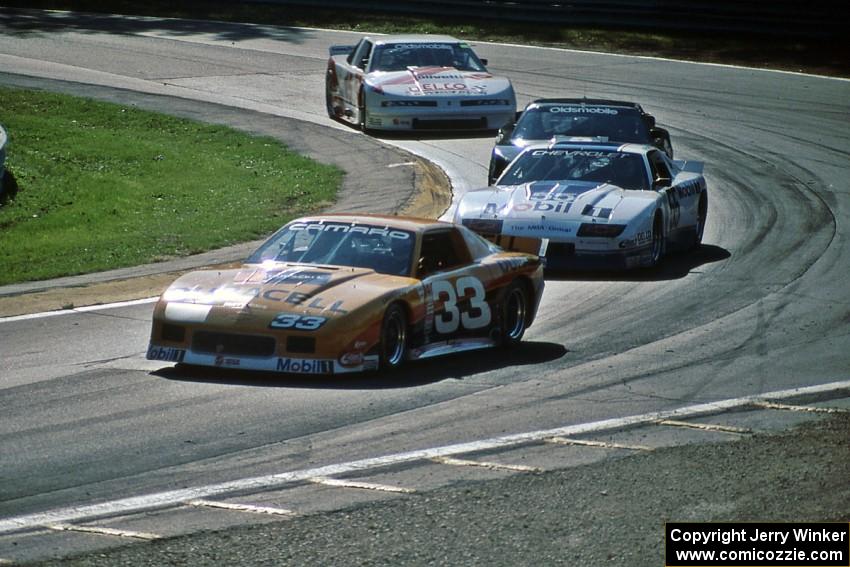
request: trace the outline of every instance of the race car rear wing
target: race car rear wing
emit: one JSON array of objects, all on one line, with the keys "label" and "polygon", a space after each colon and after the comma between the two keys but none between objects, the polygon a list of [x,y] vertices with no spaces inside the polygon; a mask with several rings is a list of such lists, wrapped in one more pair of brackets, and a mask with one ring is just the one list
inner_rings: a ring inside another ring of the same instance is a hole
[{"label": "race car rear wing", "polygon": [[329,56],[342,55],[346,55],[350,53],[354,49],[355,45],[331,45],[329,48]]}]

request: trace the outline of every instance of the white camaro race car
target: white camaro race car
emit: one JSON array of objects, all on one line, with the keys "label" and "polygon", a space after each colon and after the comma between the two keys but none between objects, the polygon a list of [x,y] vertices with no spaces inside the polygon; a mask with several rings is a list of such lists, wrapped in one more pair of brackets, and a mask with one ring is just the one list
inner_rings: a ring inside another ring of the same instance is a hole
[{"label": "white camaro race car", "polygon": [[556,141],[530,146],[511,162],[493,187],[467,192],[459,202],[453,219],[508,249],[533,250],[546,257],[547,267],[557,269],[607,268],[616,269],[655,266],[668,250],[696,248],[701,243],[707,215],[708,197],[702,162],[671,161],[659,148],[640,144],[622,144],[588,141]]},{"label": "white camaro race car", "polygon": [[364,130],[417,130],[421,129],[452,130],[496,130],[515,118],[516,108],[515,92],[509,79],[492,75],[485,66],[486,60],[479,59],[468,44],[449,36],[407,35],[399,36],[364,37],[356,46],[331,46],[326,76],[326,107],[330,117],[352,122]]}]

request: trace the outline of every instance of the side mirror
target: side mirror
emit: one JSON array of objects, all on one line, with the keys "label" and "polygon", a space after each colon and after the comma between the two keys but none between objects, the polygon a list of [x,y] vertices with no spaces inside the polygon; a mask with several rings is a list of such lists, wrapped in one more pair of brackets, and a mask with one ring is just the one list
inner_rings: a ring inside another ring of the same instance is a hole
[{"label": "side mirror", "polygon": [[480,60],[482,64],[486,67],[488,64],[488,59],[486,58],[481,58]]},{"label": "side mirror", "polygon": [[657,190],[668,186],[672,183],[672,179],[668,177],[657,177],[653,182],[653,189]]},{"label": "side mirror", "polygon": [[510,123],[500,128],[498,131],[495,144],[500,145],[506,143],[509,139],[514,129],[515,125]]},{"label": "side mirror", "polygon": [[646,124],[648,128],[653,129],[656,125],[656,120],[654,116],[650,115],[645,115],[644,117]]}]

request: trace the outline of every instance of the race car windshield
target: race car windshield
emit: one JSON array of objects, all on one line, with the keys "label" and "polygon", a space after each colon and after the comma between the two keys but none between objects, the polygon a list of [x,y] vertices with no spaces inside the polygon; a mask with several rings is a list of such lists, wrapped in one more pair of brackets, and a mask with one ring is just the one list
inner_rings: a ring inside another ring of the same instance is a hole
[{"label": "race car windshield", "polygon": [[293,222],[281,229],[248,258],[247,263],[261,263],[269,261],[301,263],[369,268],[379,273],[406,276],[410,275],[415,237],[412,232],[389,228],[385,226],[320,221],[310,222]]},{"label": "race car windshield", "polygon": [[452,67],[462,71],[474,71],[485,72],[486,68],[468,45],[455,43],[394,43],[375,46],[372,63],[370,71],[397,71],[404,70],[410,67]]},{"label": "race car windshield", "polygon": [[562,105],[550,106],[542,105],[530,107],[522,114],[514,129],[512,138],[530,140],[547,140],[555,136],[586,137],[603,137],[610,141],[640,143],[651,143],[651,136],[637,109],[617,108],[602,106]]},{"label": "race car windshield", "polygon": [[625,189],[638,190],[649,190],[649,181],[642,155],[613,151],[567,150],[559,149],[528,150],[520,155],[505,171],[497,181],[497,185],[516,185],[537,181],[570,181],[574,180],[613,184]]}]

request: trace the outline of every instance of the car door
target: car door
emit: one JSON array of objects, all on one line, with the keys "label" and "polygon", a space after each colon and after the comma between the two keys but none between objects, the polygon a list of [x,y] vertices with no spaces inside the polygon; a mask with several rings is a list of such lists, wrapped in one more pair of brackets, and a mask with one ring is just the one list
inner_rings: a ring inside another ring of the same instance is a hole
[{"label": "car door", "polygon": [[647,155],[653,181],[652,185],[653,189],[662,195],[665,212],[665,235],[674,235],[681,225],[681,204],[673,186],[674,172],[662,153],[658,150],[652,150]]},{"label": "car door", "polygon": [[426,231],[422,238],[416,275],[421,279],[424,291],[425,314],[421,337],[425,344],[487,336],[497,319],[496,293],[488,289],[491,278],[491,270],[472,258],[466,243],[459,231],[453,226]]},{"label": "car door", "polygon": [[350,116],[357,116],[359,109],[359,99],[365,73],[372,52],[373,42],[367,38],[363,38],[345,59],[339,62],[337,66],[337,77],[339,84],[340,95]]}]

